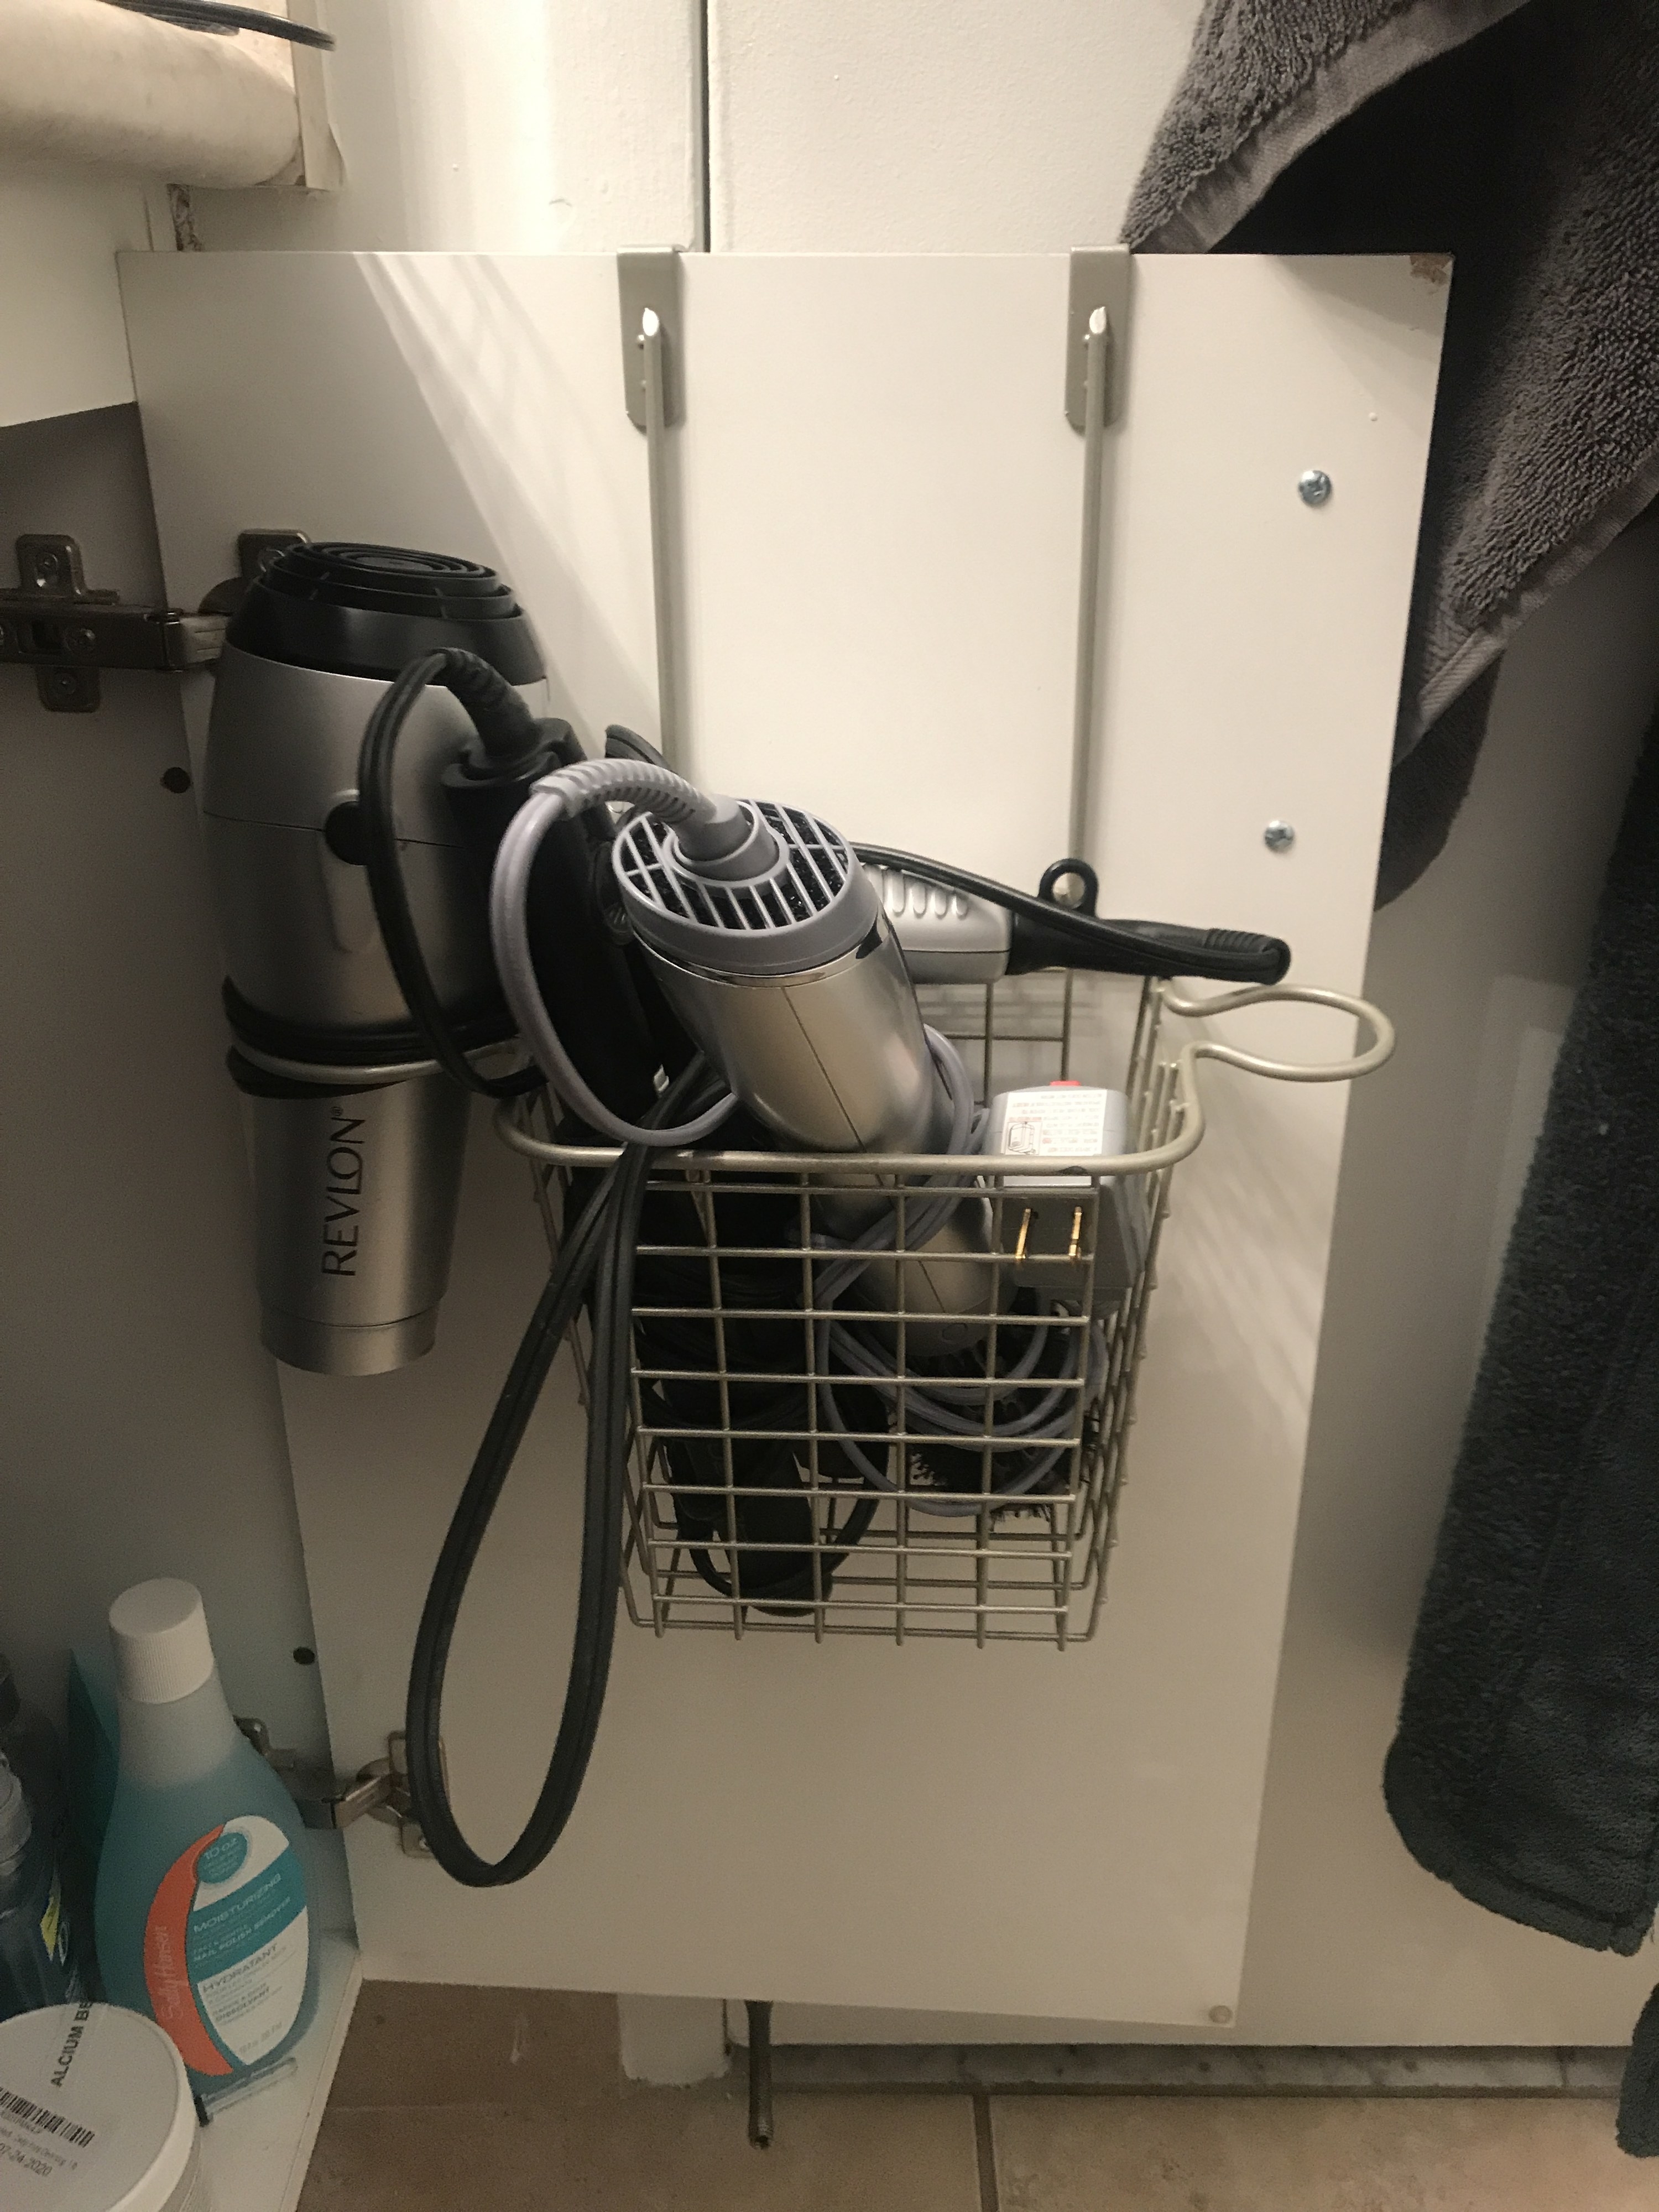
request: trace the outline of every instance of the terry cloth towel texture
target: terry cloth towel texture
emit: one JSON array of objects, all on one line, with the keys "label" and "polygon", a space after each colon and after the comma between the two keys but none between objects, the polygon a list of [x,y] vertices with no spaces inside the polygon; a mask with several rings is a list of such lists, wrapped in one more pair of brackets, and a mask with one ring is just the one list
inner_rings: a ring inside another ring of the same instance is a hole
[{"label": "terry cloth towel texture", "polygon": [[1659,493],[1659,0],[1207,0],[1186,70],[1159,126],[1125,220],[1124,237],[1139,250],[1450,252],[1455,262],[1378,889],[1379,903],[1408,888],[1442,848],[1478,757],[1498,657],[1515,629]]},{"label": "terry cloth towel texture", "polygon": [[[1586,1947],[1633,1954],[1649,1935],[1659,1902],[1659,723],[1655,724],[1633,786],[1504,1270],[1408,1668],[1398,1733],[1386,1765],[1385,1795],[1398,1829],[1418,1861],[1479,1905]],[[1659,1998],[1644,2012],[1626,2076],[1619,2136],[1627,2150],[1659,2154]]]}]

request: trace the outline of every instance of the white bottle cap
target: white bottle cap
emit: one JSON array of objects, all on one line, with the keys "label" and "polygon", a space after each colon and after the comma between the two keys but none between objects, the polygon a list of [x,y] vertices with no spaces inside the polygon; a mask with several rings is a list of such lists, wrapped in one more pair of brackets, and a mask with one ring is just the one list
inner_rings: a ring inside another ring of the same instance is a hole
[{"label": "white bottle cap", "polygon": [[214,1675],[215,1662],[200,1593],[194,1585],[179,1579],[161,1578],[137,1584],[117,1597],[109,1612],[118,1689],[131,1703],[153,1704],[172,1703],[202,1687]]}]

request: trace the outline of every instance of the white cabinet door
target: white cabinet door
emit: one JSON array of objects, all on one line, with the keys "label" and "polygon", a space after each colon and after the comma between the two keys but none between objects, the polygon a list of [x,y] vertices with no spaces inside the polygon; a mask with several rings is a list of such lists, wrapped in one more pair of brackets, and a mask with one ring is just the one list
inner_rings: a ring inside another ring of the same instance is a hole
[{"label": "white cabinet door", "polygon": [[[1194,2025],[1236,2000],[1346,1105],[1341,1090],[1258,1086],[1224,1071],[1212,1085],[1212,1133],[1176,1184],[1107,1613],[1099,1638],[1072,1650],[646,1634],[621,1626],[609,1704],[583,1800],[554,1857],[520,1889],[465,1893],[369,1823],[352,1832],[352,1876],[368,1973]],[[686,422],[672,437],[691,770],[718,787],[811,805],[851,834],[934,853],[1027,884],[1064,849],[1082,446],[1060,412],[1067,268],[1062,257],[691,258],[684,274]],[[1279,261],[1223,257],[1139,264],[1125,416],[1109,451],[1095,860],[1108,911],[1276,932],[1295,946],[1295,979],[1354,991],[1363,971],[1445,290],[1404,259]],[[611,720],[654,727],[644,447],[623,413],[615,269],[608,259],[222,254],[130,259],[126,304],[170,592],[187,605],[228,569],[239,529],[282,527],[466,553],[502,568],[532,610],[550,660],[555,700],[592,744]],[[413,1631],[432,1559],[544,1264],[525,1176],[480,1121],[438,1349],[410,1370],[365,1382],[283,1373],[283,1398],[335,1753],[349,1771],[399,1724]],[[550,1742],[569,1632],[581,1435],[570,1375],[559,1370],[485,1549],[458,1638],[444,1728],[461,1809],[483,1847],[500,1847],[527,1809]],[[1346,1048],[1328,1022],[1284,1014],[1231,1032],[1313,1058]],[[1323,507],[1297,496],[1310,465],[1334,483]],[[1289,854],[1263,845],[1273,817],[1296,826]]]}]

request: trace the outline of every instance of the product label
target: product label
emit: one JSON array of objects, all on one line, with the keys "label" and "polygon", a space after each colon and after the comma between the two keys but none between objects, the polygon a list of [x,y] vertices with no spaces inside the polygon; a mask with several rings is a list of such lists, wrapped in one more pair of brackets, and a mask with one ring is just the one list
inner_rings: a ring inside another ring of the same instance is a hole
[{"label": "product label", "polygon": [[47,1953],[61,1965],[66,1965],[68,1954],[68,1929],[63,1909],[61,1881],[54,1870],[47,1906],[40,1924],[42,1940]]},{"label": "product label", "polygon": [[1004,1153],[1039,1158],[1098,1158],[1103,1153],[1108,1108],[1113,1094],[1105,1090],[1079,1085],[1059,1085],[1014,1092],[1010,1096],[1001,1143]]},{"label": "product label", "polygon": [[257,2063],[276,2048],[292,2030],[303,2002],[308,1959],[308,1919],[301,1866],[287,1838],[273,1822],[255,1814],[236,1818],[200,1838],[177,1859],[159,1886],[148,1918],[144,1946],[145,1978],[155,2018],[173,2039],[188,2067],[198,2075],[222,2077]]},{"label": "product label", "polygon": [[83,2038],[91,2032],[92,2009],[83,2003],[74,2015],[48,2091],[43,2085],[22,2091],[0,2076],[0,2203],[50,2206],[81,2200],[77,2179],[86,2177],[102,2163],[118,2130],[115,2116],[89,2104],[78,2090],[69,2087],[69,2074]]},{"label": "product label", "polygon": [[332,1106],[325,1165],[325,1212],[321,1232],[320,1273],[325,1276],[352,1277],[356,1273],[361,1210],[364,1187],[366,1117],[349,1115],[339,1106]]}]

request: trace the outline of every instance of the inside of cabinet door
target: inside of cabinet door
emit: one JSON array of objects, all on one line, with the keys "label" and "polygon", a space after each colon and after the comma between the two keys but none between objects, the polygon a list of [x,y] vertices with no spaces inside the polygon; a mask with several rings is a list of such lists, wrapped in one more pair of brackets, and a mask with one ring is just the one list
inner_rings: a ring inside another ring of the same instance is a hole
[{"label": "inside of cabinet door", "polygon": [[[1176,1182],[1103,1631],[1073,1650],[619,1632],[609,1702],[583,1798],[551,1861],[519,1889],[466,1893],[370,1822],[351,1831],[351,1872],[366,1972],[423,1978],[1192,2024],[1236,2000],[1346,1109],[1340,1087],[1270,1086],[1212,1072],[1210,1136]],[[1067,265],[1063,257],[689,257],[684,270],[685,422],[672,432],[673,553],[691,773],[716,787],[805,804],[850,835],[934,854],[1029,886],[1065,847],[1083,444],[1062,413]],[[1399,258],[1169,258],[1139,263],[1124,416],[1109,435],[1094,820],[1103,912],[1273,932],[1295,947],[1294,980],[1354,992],[1361,983],[1446,291]],[[616,266],[608,258],[223,254],[129,258],[125,304],[169,592],[186,606],[232,568],[238,531],[276,528],[464,553],[500,567],[530,607],[549,657],[554,702],[594,750],[607,721],[655,727],[644,445],[623,406]],[[546,1263],[525,1170],[477,1117],[439,1346],[410,1370],[362,1382],[281,1371],[283,1398],[336,1763],[350,1772],[400,1724],[413,1628],[443,1530]],[[568,1640],[580,1488],[580,1415],[562,1361],[480,1559],[452,1664],[444,1734],[463,1818],[486,1850],[517,1832],[550,1747]],[[1230,1018],[1229,1036],[1312,1059],[1347,1050],[1341,1024],[1298,1011]],[[1297,496],[1310,465],[1335,487],[1321,507]],[[1289,853],[1263,843],[1271,819],[1295,825]]]}]

